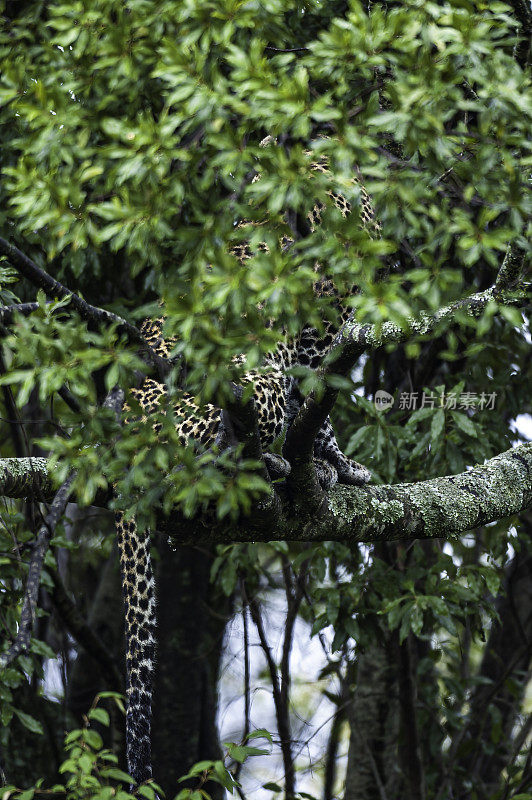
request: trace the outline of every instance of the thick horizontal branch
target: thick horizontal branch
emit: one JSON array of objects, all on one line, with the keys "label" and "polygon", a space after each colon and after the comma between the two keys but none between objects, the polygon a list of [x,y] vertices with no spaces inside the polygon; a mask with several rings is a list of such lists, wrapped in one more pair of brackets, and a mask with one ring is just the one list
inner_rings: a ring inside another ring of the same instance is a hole
[{"label": "thick horizontal branch", "polygon": [[463,533],[518,513],[532,507],[532,442],[511,449],[463,473],[431,479],[414,483],[360,488],[338,486],[329,493],[325,518],[336,520],[335,538],[363,541],[428,538],[440,538]]},{"label": "thick horizontal branch", "polygon": [[[54,495],[54,485],[51,468],[47,459],[42,457],[24,457],[20,458],[0,458],[0,496],[46,502],[52,499]],[[124,397],[123,391],[118,387],[114,387],[105,398],[103,406],[111,408],[117,419],[119,419]]]},{"label": "thick horizontal branch", "polygon": [[[155,353],[149,344],[136,327],[118,315],[88,303],[50,275],[14,245],[0,237],[0,254],[5,255],[12,267],[31,282],[35,286],[43,290],[50,299],[69,297],[71,307],[86,321],[104,325],[117,324],[119,331],[125,333],[130,340],[140,345],[145,359],[150,365],[156,369],[160,377],[164,377],[167,373],[170,365],[166,360]],[[32,309],[24,308],[21,313],[27,313]],[[8,309],[3,314],[14,313]]]},{"label": "thick horizontal branch", "polygon": [[178,543],[221,543],[231,541],[328,541],[369,542],[381,540],[411,540],[419,538],[437,538],[464,533],[532,507],[532,442],[509,450],[461,474],[436,478],[415,483],[358,487],[339,485],[325,493],[321,508],[308,516],[294,510],[290,498],[279,489],[282,500],[282,513],[273,526],[271,518],[265,521],[258,515],[241,519],[238,527],[220,524],[205,525],[205,521],[184,520],[176,513],[165,522],[161,520],[161,528]]},{"label": "thick horizontal branch", "polygon": [[[221,522],[207,523],[205,518],[194,520],[184,519],[177,512],[161,522],[161,528],[177,542],[201,544],[234,541],[259,541],[282,540],[320,541],[339,540],[352,542],[443,537],[464,532],[494,522],[532,507],[532,442],[511,449],[463,473],[416,482],[391,485],[358,487],[339,485],[324,494],[322,506],[310,516],[294,512],[291,501],[281,484],[277,485],[281,499],[281,507],[273,519],[270,508],[255,508],[252,516],[241,518],[237,527]],[[32,463],[37,461],[42,484],[47,486],[46,460],[31,459]],[[0,488],[0,494],[7,496],[10,484],[7,480]],[[5,462],[29,462],[29,459],[2,459],[0,469]],[[21,497],[22,484],[18,484],[16,497]],[[28,492],[31,497],[31,483],[28,479]]]}]

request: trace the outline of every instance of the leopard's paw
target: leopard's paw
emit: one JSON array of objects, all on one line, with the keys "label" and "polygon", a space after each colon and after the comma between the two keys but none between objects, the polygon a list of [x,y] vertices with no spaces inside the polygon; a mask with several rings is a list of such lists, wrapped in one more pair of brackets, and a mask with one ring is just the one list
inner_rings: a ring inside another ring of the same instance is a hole
[{"label": "leopard's paw", "polygon": [[291,467],[288,461],[281,456],[271,453],[264,453],[263,457],[271,480],[282,478],[284,478],[289,475],[291,471]]},{"label": "leopard's paw", "polygon": [[339,463],[335,464],[335,467],[338,474],[338,479],[339,483],[357,486],[361,486],[367,483],[371,480],[371,473],[365,466],[351,459],[345,458]]}]

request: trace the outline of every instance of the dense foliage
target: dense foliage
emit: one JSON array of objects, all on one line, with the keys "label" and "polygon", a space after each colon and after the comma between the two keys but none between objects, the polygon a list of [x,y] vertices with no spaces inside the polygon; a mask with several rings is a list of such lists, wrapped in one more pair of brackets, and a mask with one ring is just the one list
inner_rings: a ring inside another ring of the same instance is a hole
[{"label": "dense foliage", "polygon": [[[508,246],[528,250],[531,108],[525,7],[497,2],[403,0],[383,3],[259,0],[79,0],[48,2],[3,2],[0,36],[0,233],[73,291],[135,323],[157,314],[162,301],[175,362],[167,381],[171,400],[185,388],[199,400],[224,406],[244,370],[257,367],[279,338],[311,324],[319,328],[330,313],[330,299],[315,294],[316,261],[342,294],[356,283],[350,302],[360,322],[398,322],[492,285]],[[516,582],[527,569],[531,518],[506,520],[455,541],[350,548],[340,544],[226,544],[207,554],[213,585],[197,584],[203,599],[228,617],[240,602],[260,628],[260,598],[282,585],[286,591],[288,655],[294,614],[305,618],[315,635],[330,631],[327,693],[338,705],[329,758],[323,757],[327,800],[341,777],[332,768],[346,718],[351,727],[346,784],[346,800],[374,797],[532,799],[529,738],[524,701],[532,637],[530,599]],[[155,529],[157,513],[178,508],[190,519],[208,509],[208,522],[239,518],[265,490],[265,482],[237,449],[214,456],[181,444],[166,406],[124,430],[102,399],[113,386],[132,386],[146,367],[136,346],[115,326],[94,326],[71,311],[68,300],[50,301],[4,263],[0,272],[2,304],[38,300],[38,309],[1,329],[2,455],[47,454],[52,460],[58,485],[75,469],[74,498],[84,508],[116,484],[111,504]],[[530,334],[521,310],[490,303],[479,320],[459,316],[430,339],[374,352],[347,378],[330,379],[343,390],[332,414],[344,451],[369,467],[376,483],[410,482],[456,472],[506,449],[520,437],[514,418],[530,412]],[[112,554],[112,533],[103,525],[87,532],[56,531],[42,578],[42,600],[31,649],[1,676],[1,741],[8,783],[54,776],[64,729],[77,724],[68,688],[79,643],[56,595],[61,586],[92,625],[102,622],[91,600]],[[5,500],[0,525],[1,622],[8,640],[16,634],[33,532],[40,519],[39,504]],[[353,207],[349,217],[329,208],[314,230],[305,219],[316,198],[332,191],[342,193]],[[52,703],[42,670],[59,657],[63,668],[64,705]],[[376,768],[367,786],[357,772],[358,724]],[[380,229],[377,237],[361,225],[361,180],[371,198]],[[100,750],[86,727],[71,735],[68,747]],[[297,369],[303,395],[320,388],[314,372]],[[360,705],[370,688],[374,693],[380,729]],[[289,661],[268,674],[289,694]],[[393,407],[382,411],[373,400],[380,389],[395,397]],[[253,257],[239,262],[230,249],[249,241]],[[24,731],[49,742],[31,767],[38,746]],[[96,796],[92,778],[74,798]],[[325,157],[329,174],[310,169]],[[191,595],[188,614],[198,613],[198,598]],[[285,772],[294,756],[283,744]],[[97,796],[127,796],[109,791],[109,780]],[[98,677],[92,692],[111,685]],[[94,778],[93,761],[80,767]],[[74,403],[57,393],[66,386]],[[176,697],[189,691],[177,682]],[[164,595],[159,603],[182,602]]]}]

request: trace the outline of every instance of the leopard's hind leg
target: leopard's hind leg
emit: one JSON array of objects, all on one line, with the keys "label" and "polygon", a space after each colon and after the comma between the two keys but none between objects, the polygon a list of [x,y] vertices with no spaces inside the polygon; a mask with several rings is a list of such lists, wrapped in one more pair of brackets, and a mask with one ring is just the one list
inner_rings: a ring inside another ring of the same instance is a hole
[{"label": "leopard's hind leg", "polygon": [[315,441],[314,448],[314,454],[316,458],[322,459],[330,463],[335,469],[338,475],[338,482],[358,486],[365,484],[371,480],[371,474],[365,466],[345,456],[338,446],[333,428],[329,418],[327,418],[320,429]]}]

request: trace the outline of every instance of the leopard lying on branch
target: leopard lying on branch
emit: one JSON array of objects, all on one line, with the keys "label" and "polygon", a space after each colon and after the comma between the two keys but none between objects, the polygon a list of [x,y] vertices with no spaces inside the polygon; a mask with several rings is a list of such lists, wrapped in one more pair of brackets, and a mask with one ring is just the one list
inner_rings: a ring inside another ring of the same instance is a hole
[{"label": "leopard lying on branch", "polygon": [[[150,740],[151,699],[155,649],[155,602],[154,583],[149,554],[149,532],[137,530],[135,523],[117,515],[117,529],[126,613],[127,663],[127,752],[129,773],[137,784],[151,777]],[[290,464],[267,450],[292,422],[301,404],[301,399],[296,380],[290,373],[291,368],[301,366],[316,369],[328,351],[339,328],[352,313],[341,305],[331,284],[325,277],[319,277],[315,284],[316,295],[330,295],[337,313],[337,322],[325,322],[322,333],[307,325],[295,339],[279,341],[275,351],[265,358],[263,370],[244,373],[242,383],[253,383],[253,398],[257,415],[259,436],[265,463],[272,478],[289,474]],[[370,480],[370,473],[364,466],[347,458],[338,447],[331,423],[327,418],[314,443],[314,463],[317,477],[323,488],[329,488],[337,482],[360,486]],[[183,395],[176,408],[178,434],[185,445],[191,439],[206,449],[226,441],[223,411],[210,404],[199,409],[191,396]],[[132,390],[131,394],[147,417],[154,412],[166,391],[165,384],[146,378],[140,388]],[[331,188],[309,211],[307,218],[311,231],[321,224],[322,214],[327,205],[336,207],[344,217],[351,213],[350,203],[340,193]],[[158,354],[167,357],[173,344],[163,338],[164,318],[144,321],[141,333]],[[360,185],[360,220],[370,236],[379,233],[369,198],[355,176],[352,181]],[[253,257],[249,243],[233,247],[232,253],[240,262]],[[322,160],[311,165],[312,170],[329,175],[327,164]],[[288,249],[293,242],[285,236],[281,246]],[[269,137],[262,145],[276,146]],[[267,250],[267,244],[261,244],[258,249]]]}]

